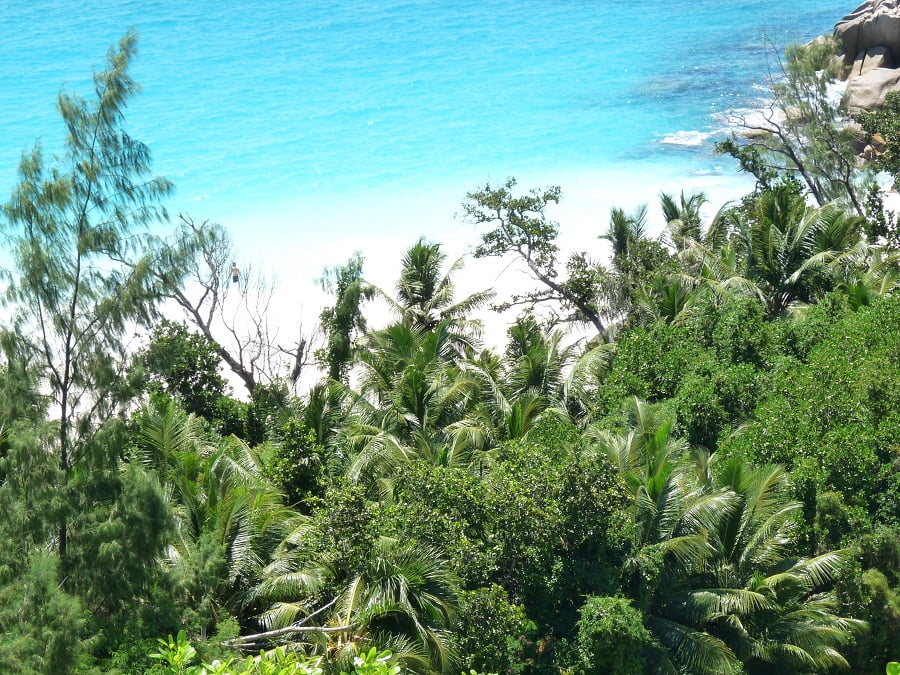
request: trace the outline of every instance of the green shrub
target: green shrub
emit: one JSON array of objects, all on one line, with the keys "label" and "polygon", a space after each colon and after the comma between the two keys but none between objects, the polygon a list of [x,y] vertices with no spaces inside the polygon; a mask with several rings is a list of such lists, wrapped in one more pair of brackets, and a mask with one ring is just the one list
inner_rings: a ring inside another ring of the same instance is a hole
[{"label": "green shrub", "polygon": [[524,641],[533,639],[536,625],[529,620],[523,607],[512,603],[504,589],[497,584],[471,591],[463,591],[460,595],[458,612],[454,630],[456,634],[464,668],[507,673],[519,673],[524,667]]},{"label": "green shrub", "polygon": [[643,652],[653,639],[643,623],[641,614],[626,598],[602,597],[592,597],[580,609],[581,618],[578,622],[578,648],[583,671],[589,673],[626,673],[636,675],[644,672],[645,666]]}]

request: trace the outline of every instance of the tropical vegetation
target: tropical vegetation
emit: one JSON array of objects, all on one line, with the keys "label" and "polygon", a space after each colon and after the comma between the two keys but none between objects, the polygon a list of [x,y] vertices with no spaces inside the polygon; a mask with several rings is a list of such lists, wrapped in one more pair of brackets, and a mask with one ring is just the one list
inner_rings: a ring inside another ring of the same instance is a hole
[{"label": "tropical vegetation", "polygon": [[[768,161],[786,150],[726,147],[759,176],[757,190],[710,216],[703,194],[659,195],[664,227],[653,237],[647,209],[614,209],[597,239],[612,255],[563,254],[547,208],[563,196],[557,186],[518,193],[514,179],[467,194],[462,210],[482,231],[474,256],[508,258],[531,272],[536,288],[507,299],[487,290],[459,298],[454,284],[463,262],[449,262],[440,244],[422,237],[402,253],[400,278],[391,290],[367,283],[361,252],[323,273],[322,283],[334,301],[320,313],[319,343],[288,349],[266,340],[265,317],[250,311],[248,334],[215,319],[237,292],[244,308],[257,307],[239,276],[222,255],[223,230],[185,220],[166,238],[168,180],[152,176],[150,150],[126,133],[124,109],[138,87],[128,74],[136,39],[128,33],[95,76],[94,98],[59,97],[67,135],[65,155],[47,160],[38,148],[26,154],[1,221],[10,263],[1,280],[4,308],[0,352],[0,671],[23,673],[735,673],[881,673],[898,655],[900,616],[900,257],[892,215],[862,208],[842,155],[814,162],[828,147],[809,148],[802,168]],[[516,309],[502,346],[484,343],[481,316]],[[787,60],[793,88],[821,55],[792,51]],[[366,311],[376,300],[387,304],[392,317],[376,326]],[[319,371],[305,392],[296,386],[310,363]],[[226,368],[248,391],[232,393]],[[894,124],[889,112],[866,125]]]}]

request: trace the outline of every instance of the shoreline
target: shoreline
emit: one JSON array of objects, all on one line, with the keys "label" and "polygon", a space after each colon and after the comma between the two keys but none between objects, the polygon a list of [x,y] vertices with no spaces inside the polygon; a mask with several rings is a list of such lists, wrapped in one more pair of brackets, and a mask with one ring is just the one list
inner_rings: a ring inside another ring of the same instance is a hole
[{"label": "shoreline", "polygon": [[[463,268],[454,276],[457,299],[487,288],[496,289],[499,299],[539,284],[509,260],[473,259],[471,252],[480,240],[480,230],[459,216],[466,192],[483,186],[486,180],[459,191],[454,185],[424,193],[397,192],[386,195],[380,190],[359,194],[351,201],[292,204],[293,211],[284,211],[285,205],[274,205],[281,215],[253,212],[253,220],[244,222],[238,212],[223,223],[232,235],[238,256],[254,268],[276,278],[277,285],[270,313],[285,336],[290,336],[301,323],[308,332],[317,323],[321,309],[334,301],[316,283],[325,268],[344,264],[356,250],[364,256],[364,279],[390,293],[399,275],[402,253],[421,236],[440,245],[448,257],[444,268],[462,256]],[[560,261],[571,252],[584,250],[597,260],[608,262],[609,244],[597,238],[607,227],[610,207],[620,207],[628,211],[647,203],[649,235],[658,237],[664,226],[659,205],[659,193],[704,192],[709,200],[702,212],[706,223],[724,203],[738,199],[753,188],[754,178],[731,171],[708,173],[703,169],[687,169],[697,163],[685,162],[655,166],[656,174],[647,174],[647,163],[632,163],[588,172],[574,171],[555,176],[517,175],[517,188],[523,191],[548,185],[561,185],[562,200],[547,211],[550,218],[560,224]],[[508,325],[523,308],[514,308],[502,314],[486,309],[477,314],[484,323],[483,346],[502,349]],[[386,303],[376,300],[366,304],[364,312],[371,328],[380,328],[392,318]],[[492,186],[502,184],[506,176],[489,180]],[[298,390],[304,391],[308,381],[303,377]],[[371,201],[381,193],[381,201]],[[232,382],[238,392],[240,383]]]},{"label": "shoreline", "polygon": [[[315,198],[284,199],[270,203],[264,212],[255,205],[247,205],[246,212],[233,210],[226,217],[205,216],[221,224],[231,233],[238,251],[253,262],[274,270],[283,270],[295,277],[309,269],[311,278],[320,276],[323,267],[344,263],[354,251],[371,252],[366,262],[378,262],[376,271],[392,265],[388,255],[396,253],[397,265],[402,251],[421,236],[440,244],[450,258],[466,255],[479,241],[479,231],[461,217],[461,206],[468,192],[489,185],[497,187],[513,176],[517,181],[516,189],[523,192],[532,188],[559,185],[562,190],[561,202],[548,208],[548,216],[560,224],[560,246],[563,251],[594,249],[589,243],[606,229],[610,207],[620,207],[628,211],[644,203],[648,204],[650,233],[657,235],[663,226],[658,205],[660,192],[679,193],[705,192],[709,217],[726,202],[742,196],[754,186],[753,178],[739,173],[730,158],[722,157],[720,169],[711,171],[689,160],[669,163],[624,163],[612,167],[541,174],[508,172],[496,172],[479,181],[409,188],[400,183],[387,190],[382,187],[342,195],[325,193]],[[367,273],[383,282],[385,275],[377,271]]]}]

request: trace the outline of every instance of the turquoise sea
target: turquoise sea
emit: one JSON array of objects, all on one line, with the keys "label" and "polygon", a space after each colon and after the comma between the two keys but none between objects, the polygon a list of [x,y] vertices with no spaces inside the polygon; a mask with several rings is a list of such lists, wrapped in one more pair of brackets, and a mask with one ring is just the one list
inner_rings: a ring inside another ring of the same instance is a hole
[{"label": "turquoise sea", "polygon": [[227,224],[243,246],[318,265],[309,277],[372,239],[411,238],[423,233],[441,241],[466,191],[511,176],[558,184],[580,195],[581,213],[592,212],[590,228],[598,228],[607,202],[645,193],[647,202],[679,176],[732,181],[730,161],[711,156],[709,134],[722,129],[722,112],[758,103],[767,68],[766,39],[780,46],[828,32],[854,5],[834,0],[457,0],[366,0],[235,2],[231,0],[1,0],[0,15],[0,191],[9,194],[20,153],[40,138],[48,151],[57,150],[63,131],[53,105],[59,88],[89,94],[91,68],[101,65],[106,49],[132,26],[140,33],[139,57],[132,71],[145,90],[129,109],[129,129],[152,148],[155,170],[173,180],[178,188],[170,210]]}]

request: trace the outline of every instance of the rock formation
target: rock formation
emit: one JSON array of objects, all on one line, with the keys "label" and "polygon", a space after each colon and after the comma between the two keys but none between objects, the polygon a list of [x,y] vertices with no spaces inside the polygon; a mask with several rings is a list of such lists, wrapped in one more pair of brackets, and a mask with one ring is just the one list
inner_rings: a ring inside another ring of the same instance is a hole
[{"label": "rock formation", "polygon": [[900,64],[900,0],[868,0],[835,25],[834,35],[842,50],[844,64],[850,67],[847,87],[848,103],[851,114],[883,105],[887,94],[892,91],[900,90],[900,69],[894,68],[894,64]]},{"label": "rock formation", "polygon": [[848,65],[854,62],[860,54],[864,54],[874,47],[882,47],[888,49],[894,63],[900,61],[900,0],[868,0],[835,25],[834,34],[844,49],[845,61]]},{"label": "rock formation", "polygon": [[900,89],[900,69],[877,68],[863,75],[850,79],[847,85],[848,107],[851,114],[866,110],[870,110],[884,105],[886,95],[890,92]]},{"label": "rock formation", "polygon": [[856,57],[849,75],[850,79],[866,74],[877,68],[893,68],[893,63],[890,50],[887,47],[881,46],[871,48],[864,52],[859,52]]}]

